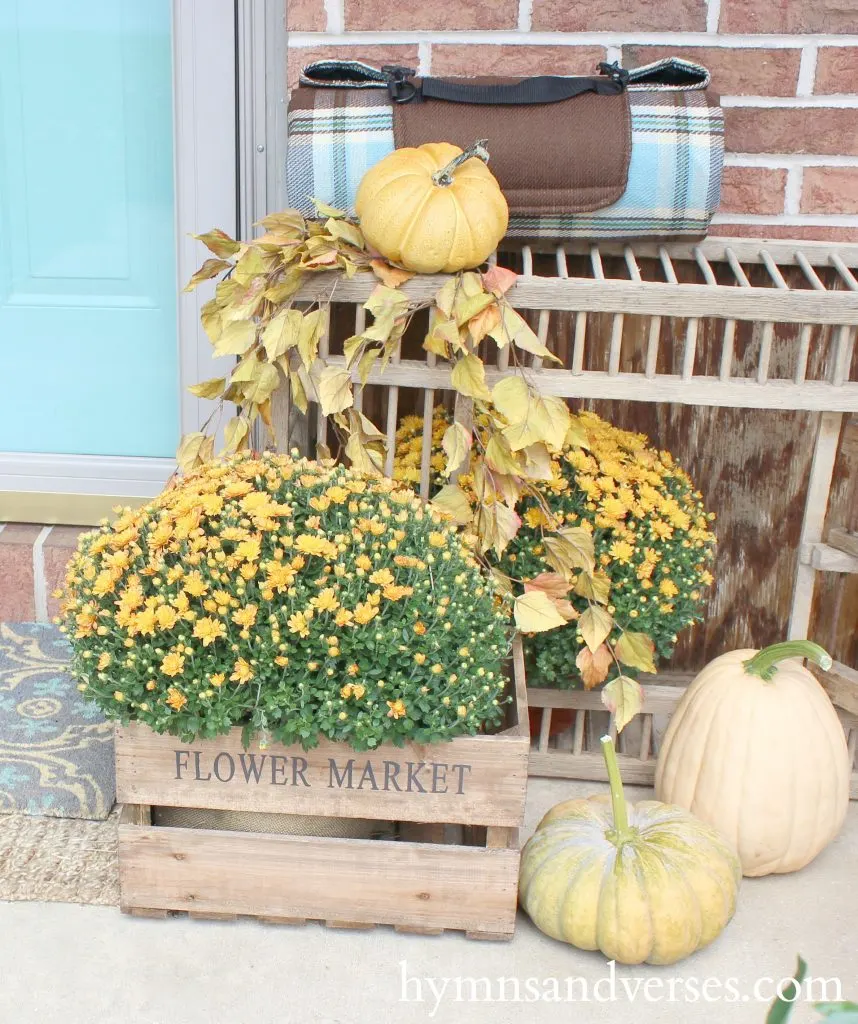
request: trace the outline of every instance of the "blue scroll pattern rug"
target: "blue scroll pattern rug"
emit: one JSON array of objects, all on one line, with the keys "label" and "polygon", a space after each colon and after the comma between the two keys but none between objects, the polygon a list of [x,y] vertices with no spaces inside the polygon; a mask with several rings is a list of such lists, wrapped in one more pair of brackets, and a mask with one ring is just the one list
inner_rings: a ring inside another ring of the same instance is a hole
[{"label": "blue scroll pattern rug", "polygon": [[84,702],[67,670],[69,653],[67,641],[55,627],[36,623],[0,624],[0,811],[69,818],[106,819],[115,799],[113,728],[93,705]]}]

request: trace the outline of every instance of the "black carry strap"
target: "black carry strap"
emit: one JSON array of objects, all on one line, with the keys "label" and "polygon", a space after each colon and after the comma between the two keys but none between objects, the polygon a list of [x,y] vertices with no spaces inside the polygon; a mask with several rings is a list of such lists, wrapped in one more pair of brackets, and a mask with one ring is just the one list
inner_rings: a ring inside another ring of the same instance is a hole
[{"label": "black carry strap", "polygon": [[481,84],[460,80],[448,81],[436,78],[424,78],[415,83],[416,70],[396,65],[385,65],[378,69],[364,62],[334,59],[314,62],[303,69],[300,80],[303,85],[327,88],[386,88],[393,102],[402,103],[426,98],[476,105],[528,105],[558,102],[586,93],[613,95],[623,92],[629,81],[629,72],[615,64],[599,63],[600,76],[590,77],[540,76],[503,84]]},{"label": "black carry strap", "polygon": [[[526,105],[554,103],[587,93],[603,95],[615,95],[624,91],[628,74],[612,65],[601,64],[600,68],[610,69],[600,77],[576,77],[542,76],[524,79],[517,83],[503,84],[471,84],[466,82],[429,78],[423,78],[416,93],[423,98],[478,105]],[[400,82],[394,81],[389,86],[394,99],[403,100],[394,94]]]}]

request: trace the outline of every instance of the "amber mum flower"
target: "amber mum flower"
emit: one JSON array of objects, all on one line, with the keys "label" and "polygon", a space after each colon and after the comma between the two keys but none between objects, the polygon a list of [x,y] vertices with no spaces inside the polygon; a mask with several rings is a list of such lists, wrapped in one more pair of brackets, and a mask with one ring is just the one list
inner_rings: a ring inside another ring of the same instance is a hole
[{"label": "amber mum flower", "polygon": [[[556,578],[565,569],[566,593],[555,593],[558,611],[568,625],[524,636],[524,645],[530,680],[542,685],[579,686],[584,682],[576,660],[584,637],[580,634],[582,618],[592,605],[606,609],[612,623],[606,642],[614,645],[625,631],[644,635],[656,660],[669,658],[681,630],[700,619],[704,588],[712,583],[711,565],[715,540],[702,496],[669,453],[652,448],[646,436],[619,429],[589,411],[574,414],[563,448],[551,457],[548,478],[539,482],[541,499],[526,491],[514,507],[522,523],[501,557],[486,553],[519,596],[536,577]],[[415,487],[420,484],[423,437],[423,417],[404,417],[397,433],[394,478]],[[552,532],[572,529],[592,542],[596,588],[581,579],[552,551]],[[449,412],[439,407],[433,416],[431,460],[432,486],[437,489],[449,481],[442,475],[447,459],[441,442],[450,424]],[[472,506],[477,503],[473,477],[465,473],[458,482]],[[444,556],[440,536],[430,534],[428,539],[436,567]],[[480,446],[475,445],[471,466],[480,468]],[[478,436],[487,426],[478,417],[475,425]],[[667,597],[668,601],[650,600],[647,592]],[[619,672],[613,663],[603,682]],[[442,604],[437,616],[447,615]]]},{"label": "amber mum flower", "polygon": [[[63,595],[62,624],[73,646],[72,668],[81,691],[112,719],[141,721],[155,730],[183,736],[224,734],[235,727],[289,744],[315,745],[322,736],[364,751],[408,739],[427,744],[498,726],[506,700],[503,667],[509,652],[508,614],[501,597],[460,534],[409,490],[385,478],[369,477],[330,462],[315,463],[292,456],[245,453],[206,464],[139,509],[120,508],[114,520],[83,536],[70,564]],[[462,702],[469,710],[464,719],[455,710]]]}]

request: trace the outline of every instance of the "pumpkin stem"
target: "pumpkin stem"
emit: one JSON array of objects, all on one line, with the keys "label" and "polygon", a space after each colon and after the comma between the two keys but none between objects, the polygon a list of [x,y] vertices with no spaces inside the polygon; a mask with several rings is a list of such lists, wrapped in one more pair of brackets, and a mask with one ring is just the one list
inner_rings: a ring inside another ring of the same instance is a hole
[{"label": "pumpkin stem", "polygon": [[488,139],[476,140],[478,141],[454,158],[443,168],[433,174],[432,179],[434,184],[445,187],[453,184],[453,175],[458,168],[469,159],[477,157],[485,163],[489,162],[489,153],[486,147]]},{"label": "pumpkin stem", "polygon": [[774,644],[764,648],[743,664],[745,671],[752,675],[756,675],[768,682],[773,679],[777,671],[777,665],[781,660],[798,657],[813,661],[822,668],[827,670],[832,666],[832,660],[829,654],[819,645],[807,640],[793,640]]},{"label": "pumpkin stem", "polygon": [[613,742],[609,735],[601,737],[602,750],[607,770],[610,788],[614,826],[613,833],[609,833],[609,837],[617,844],[624,839],[633,831],[629,826],[626,802],[620,773]]}]

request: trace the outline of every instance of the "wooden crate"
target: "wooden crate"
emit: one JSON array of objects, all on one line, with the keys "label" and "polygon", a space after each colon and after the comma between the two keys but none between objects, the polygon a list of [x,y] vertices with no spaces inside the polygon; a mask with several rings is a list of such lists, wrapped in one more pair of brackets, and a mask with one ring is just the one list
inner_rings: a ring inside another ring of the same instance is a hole
[{"label": "wooden crate", "polygon": [[[471,938],[510,939],[514,930],[520,852],[517,832],[524,818],[529,744],[527,703],[521,648],[515,644],[511,688],[515,696],[504,730],[429,746],[414,743],[360,754],[341,744],[324,743],[310,752],[298,747],[243,748],[238,728],[225,737],[186,744],[137,724],[116,730],[117,797],[125,805],[119,823],[119,861],[122,910],[141,916],[162,916],[182,910],[194,917],[223,919],[247,915],[271,922],[296,923],[318,919],[333,927],[369,927],[385,923],[405,932],[438,933],[446,929],[462,930]],[[344,817],[401,822],[404,835],[441,839],[437,842],[332,838],[155,826],[150,811],[159,806]],[[443,842],[444,826],[463,825],[466,842]]]},{"label": "wooden crate", "polygon": [[[531,775],[582,780],[608,781],[599,740],[608,730],[616,741],[623,780],[629,784],[653,786],[658,750],[669,720],[693,676],[682,673],[665,673],[655,677],[656,682],[643,682],[643,711],[618,737],[601,700],[600,691],[529,688],[528,697],[533,727],[529,771]],[[850,794],[853,800],[858,800],[858,672],[836,662],[830,671],[816,670],[817,675],[835,706],[843,724],[853,770]],[[552,735],[552,718],[559,712],[567,715],[571,711],[574,717],[570,725]]]},{"label": "wooden crate", "polygon": [[[657,447],[669,450],[703,490],[707,507],[717,513],[719,542],[712,589],[702,624],[681,634],[671,665],[689,677],[726,649],[760,648],[783,639],[814,638],[842,663],[858,664],[858,417],[858,244],[711,237],[699,243],[613,242],[536,243],[498,254],[497,260],[522,275],[507,296],[561,362],[560,366],[516,353],[535,388],[594,411],[620,427],[648,434]],[[417,317],[384,371],[376,364],[362,388],[354,367],[355,403],[387,434],[387,472],[392,471],[395,430],[403,413],[423,415],[420,494],[430,495],[431,414],[436,403],[453,401],[449,364],[422,350],[423,326]],[[603,778],[597,739],[606,726],[598,695],[530,689],[532,707],[579,709],[576,725],[556,740],[535,739],[530,772],[573,778]],[[629,781],[652,782],[658,731],[679,698],[675,675],[657,681],[649,694],[651,713],[619,740]],[[365,330],[365,301],[376,283],[362,274],[339,284],[321,350],[334,365],[344,365],[343,340]],[[485,341],[480,350],[490,387],[509,371],[510,352]],[[429,301],[445,278],[421,276],[402,286],[412,300]],[[299,295],[304,301],[325,300],[331,292],[321,277],[307,284]],[[334,445],[329,426],[317,405],[310,432]],[[854,753],[857,715],[840,704]]]}]

